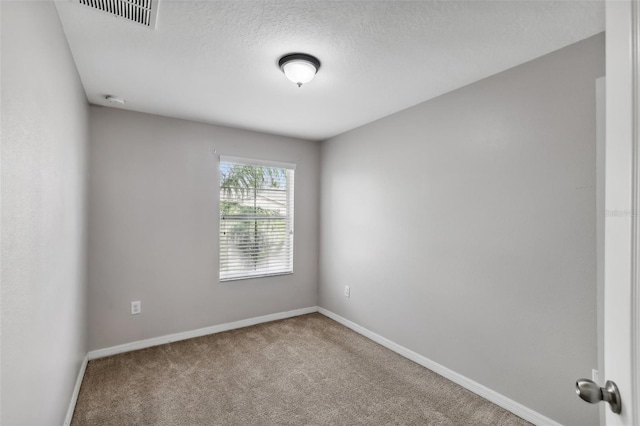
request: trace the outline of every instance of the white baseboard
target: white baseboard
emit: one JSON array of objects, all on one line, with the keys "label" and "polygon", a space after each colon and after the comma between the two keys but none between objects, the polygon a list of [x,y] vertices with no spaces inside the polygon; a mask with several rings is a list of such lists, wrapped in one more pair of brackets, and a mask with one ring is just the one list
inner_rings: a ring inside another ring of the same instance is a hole
[{"label": "white baseboard", "polygon": [[561,426],[559,423],[476,382],[425,357],[336,314],[321,307],[314,306],[305,308],[262,316],[163,336],[92,351],[87,354],[81,366],[65,420],[64,426],[70,425],[74,411],[78,395],[88,360],[90,360],[178,341],[217,333],[311,313],[318,312],[395,352],[435,372],[499,406],[538,426]]},{"label": "white baseboard", "polygon": [[402,356],[411,360],[424,367],[429,369],[454,382],[497,405],[538,426],[561,426],[559,423],[521,404],[510,399],[505,396],[482,385],[421,355],[371,331],[324,308],[318,307],[318,312],[395,352]]},{"label": "white baseboard", "polygon": [[65,426],[69,426],[71,423],[79,393],[82,382],[84,376],[88,361],[88,355],[85,355],[79,370],[75,385],[70,402],[63,425]]},{"label": "white baseboard", "polygon": [[305,308],[261,316],[218,325],[211,326],[194,330],[167,335],[124,344],[97,350],[89,351],[88,356],[89,360],[105,357],[117,354],[147,348],[164,344],[231,330],[273,321],[302,315],[319,311],[317,306],[314,306]]}]

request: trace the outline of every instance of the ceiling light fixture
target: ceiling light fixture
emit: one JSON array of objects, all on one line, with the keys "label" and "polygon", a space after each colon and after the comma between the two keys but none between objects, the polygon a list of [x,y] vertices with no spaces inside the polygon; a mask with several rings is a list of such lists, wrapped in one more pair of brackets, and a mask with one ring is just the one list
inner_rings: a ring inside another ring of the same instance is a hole
[{"label": "ceiling light fixture", "polygon": [[300,87],[313,79],[320,67],[320,61],[313,56],[302,53],[296,53],[283,56],[279,61],[279,65],[282,71],[288,79],[296,84]]}]

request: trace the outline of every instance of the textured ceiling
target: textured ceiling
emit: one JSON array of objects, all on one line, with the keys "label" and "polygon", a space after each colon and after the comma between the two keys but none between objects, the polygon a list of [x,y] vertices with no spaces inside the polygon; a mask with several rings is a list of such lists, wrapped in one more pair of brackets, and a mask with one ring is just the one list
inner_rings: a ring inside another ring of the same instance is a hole
[{"label": "textured ceiling", "polygon": [[[56,5],[90,103],[107,105],[103,96],[110,94],[125,98],[127,109],[315,140],[328,138],[558,49],[604,30],[604,3],[585,1],[211,1],[205,2],[160,0],[156,29],[150,29],[80,4],[76,1],[58,1]],[[312,82],[300,88],[286,79],[277,66],[280,56],[293,52],[304,52],[317,56],[322,62],[321,70]]]}]

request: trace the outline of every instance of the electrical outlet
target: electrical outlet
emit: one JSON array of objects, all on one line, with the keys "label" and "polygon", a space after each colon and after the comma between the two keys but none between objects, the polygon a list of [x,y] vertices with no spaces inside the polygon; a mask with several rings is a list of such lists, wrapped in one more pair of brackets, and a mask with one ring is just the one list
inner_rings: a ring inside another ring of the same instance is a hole
[{"label": "electrical outlet", "polygon": [[350,298],[350,287],[345,285],[344,290],[344,295],[346,298]]},{"label": "electrical outlet", "polygon": [[131,315],[136,315],[141,313],[141,301],[132,301],[131,304]]}]

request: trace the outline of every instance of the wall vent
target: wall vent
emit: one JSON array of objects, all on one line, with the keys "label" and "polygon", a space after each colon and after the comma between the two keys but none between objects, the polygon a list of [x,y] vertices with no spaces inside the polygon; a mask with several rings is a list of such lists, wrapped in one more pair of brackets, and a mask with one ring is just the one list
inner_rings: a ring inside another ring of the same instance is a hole
[{"label": "wall vent", "polygon": [[151,28],[155,28],[158,0],[78,0],[79,3],[135,22]]}]

